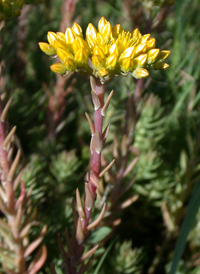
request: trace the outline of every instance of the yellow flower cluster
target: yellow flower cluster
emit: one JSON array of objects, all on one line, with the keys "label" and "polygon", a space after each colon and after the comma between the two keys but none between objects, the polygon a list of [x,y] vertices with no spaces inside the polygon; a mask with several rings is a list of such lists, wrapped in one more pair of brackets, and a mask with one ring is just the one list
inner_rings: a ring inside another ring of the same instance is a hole
[{"label": "yellow flower cluster", "polygon": [[137,28],[132,33],[123,30],[119,24],[112,27],[110,23],[103,16],[99,21],[98,26],[98,30],[90,23],[86,30],[86,37],[84,40],[81,27],[76,23],[73,24],[72,28],[67,28],[65,33],[57,32],[58,33],[48,32],[47,38],[49,43],[39,43],[40,49],[48,55],[58,56],[61,61],[61,63],[52,64],[51,70],[56,73],[62,75],[67,75],[71,72],[77,71],[86,75],[92,75],[98,78],[103,82],[107,81],[115,76],[120,75],[126,76],[129,72],[136,78],[143,78],[148,76],[148,70],[152,68],[155,69],[164,69],[168,67],[168,64],[164,63],[170,52],[166,50],[161,51],[157,48],[155,48],[155,38],[150,38],[150,34],[142,35]]}]

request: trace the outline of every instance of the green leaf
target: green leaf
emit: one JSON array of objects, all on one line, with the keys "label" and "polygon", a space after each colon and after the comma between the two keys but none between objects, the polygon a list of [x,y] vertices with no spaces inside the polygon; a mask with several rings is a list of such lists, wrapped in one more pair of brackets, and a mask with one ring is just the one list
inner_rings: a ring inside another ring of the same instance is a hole
[{"label": "green leaf", "polygon": [[187,212],[185,217],[183,223],[180,233],[180,234],[176,243],[174,254],[172,262],[172,266],[171,269],[170,274],[175,274],[179,263],[179,261],[181,258],[185,248],[188,235],[194,223],[200,204],[200,180],[196,185],[194,191],[190,200]]},{"label": "green leaf", "polygon": [[111,243],[104,254],[101,258],[93,274],[98,274],[99,271],[106,257],[114,244],[117,240],[117,238],[115,238]]},{"label": "green leaf", "polygon": [[93,232],[92,233],[88,242],[89,243],[94,243],[92,244],[98,243],[104,239],[111,231],[111,228],[104,226],[106,227],[102,227],[98,229]]}]

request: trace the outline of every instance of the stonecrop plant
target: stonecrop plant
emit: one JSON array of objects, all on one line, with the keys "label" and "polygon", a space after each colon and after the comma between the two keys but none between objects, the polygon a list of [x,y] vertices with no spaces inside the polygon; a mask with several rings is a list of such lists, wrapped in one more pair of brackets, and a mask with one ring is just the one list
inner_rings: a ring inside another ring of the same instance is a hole
[{"label": "stonecrop plant", "polygon": [[150,38],[150,34],[141,35],[141,34],[137,28],[131,33],[122,29],[120,24],[113,26],[103,17],[99,21],[98,26],[98,30],[90,23],[86,30],[86,38],[83,37],[82,28],[76,23],[73,24],[72,28],[67,28],[65,33],[59,32],[48,32],[47,38],[49,43],[39,43],[41,50],[51,56],[58,56],[61,62],[52,65],[50,69],[54,72],[65,76],[72,72],[76,71],[84,75],[92,76],[99,79],[103,83],[108,81],[114,77],[120,75],[126,76],[129,72],[136,78],[144,78],[149,75],[148,70],[153,69],[165,69],[169,66],[163,61],[169,56],[169,51],[155,48],[155,38]]},{"label": "stonecrop plant", "polygon": [[[94,206],[96,198],[96,192],[100,187],[100,182],[105,173],[114,165],[115,158],[101,171],[101,153],[107,138],[110,125],[108,124],[103,131],[103,118],[113,95],[113,91],[111,91],[104,103],[105,89],[105,84],[113,78],[120,75],[125,76],[130,72],[134,78],[146,78],[149,74],[148,70],[153,69],[157,70],[165,69],[169,66],[164,62],[170,52],[167,50],[161,50],[155,47],[155,38],[150,38],[150,34],[141,35],[137,28],[131,33],[122,29],[120,24],[113,27],[103,16],[99,21],[98,26],[98,30],[90,23],[87,28],[85,38],[82,32],[82,28],[75,22],[71,28],[67,28],[65,33],[61,32],[48,32],[47,38],[49,43],[42,42],[38,43],[42,51],[46,54],[54,57],[58,56],[61,62],[53,64],[50,68],[53,72],[67,77],[70,73],[77,72],[86,76],[90,76],[90,80],[92,92],[92,99],[94,107],[94,123],[86,112],[86,117],[89,123],[91,134],[91,141],[90,145],[91,157],[91,166],[89,171],[85,177],[85,188],[84,201],[82,205],[80,191],[76,189],[76,206],[74,200],[72,202],[74,226],[71,241],[68,230],[66,228],[66,236],[67,252],[59,239],[59,243],[65,266],[65,273],[70,274],[83,274],[88,269],[92,262],[94,254],[98,245],[84,253],[85,246],[90,234],[90,231],[100,224],[106,210],[106,202],[104,203],[100,215],[93,221],[91,221],[92,210]],[[89,261],[86,260],[90,257]]]}]

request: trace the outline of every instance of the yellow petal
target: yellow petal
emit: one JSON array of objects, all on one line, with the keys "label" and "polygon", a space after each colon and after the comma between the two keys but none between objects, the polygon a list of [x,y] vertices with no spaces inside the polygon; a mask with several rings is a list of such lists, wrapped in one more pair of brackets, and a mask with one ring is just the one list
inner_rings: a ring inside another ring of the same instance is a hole
[{"label": "yellow petal", "polygon": [[75,33],[81,37],[83,37],[82,30],[83,29],[79,26],[81,25],[79,25],[75,22],[74,21],[72,28],[72,29]]},{"label": "yellow petal", "polygon": [[120,59],[129,58],[133,58],[134,57],[134,53],[135,47],[133,46],[134,47],[129,47],[121,54]]},{"label": "yellow petal", "polygon": [[63,40],[57,39],[54,41],[54,47],[55,49],[60,48],[67,50],[67,45]]},{"label": "yellow petal", "polygon": [[98,46],[95,46],[93,50],[93,55],[97,55],[104,59],[105,57],[103,50]]},{"label": "yellow petal", "polygon": [[102,28],[100,33],[104,40],[105,38],[106,40],[106,41],[111,37],[112,31],[111,25],[110,22],[106,22],[108,23]]},{"label": "yellow petal", "polygon": [[73,55],[69,52],[66,50],[62,48],[57,48],[56,50],[57,54],[62,62],[66,62],[64,61],[68,58],[72,58],[73,60]]},{"label": "yellow petal", "polygon": [[108,70],[107,72],[106,68],[100,68],[98,71],[98,75],[101,77],[103,77],[107,75],[108,74]]},{"label": "yellow petal", "polygon": [[67,58],[64,63],[64,64],[66,67],[68,71],[75,71],[76,69],[76,65],[75,61],[71,58]]},{"label": "yellow petal", "polygon": [[139,69],[134,70],[132,74],[136,79],[143,78],[147,77],[149,74],[147,70],[142,68],[137,68]]},{"label": "yellow petal", "polygon": [[103,17],[99,20],[98,25],[98,31],[101,32],[101,31],[105,25],[106,25],[108,21]]},{"label": "yellow petal", "polygon": [[101,46],[106,44],[103,37],[100,33],[97,33],[97,36],[96,45],[100,45],[98,46],[102,45]]},{"label": "yellow petal", "polygon": [[113,37],[117,37],[121,32],[123,29],[122,29],[120,24],[115,25],[112,29],[112,33]]},{"label": "yellow petal", "polygon": [[144,66],[147,60],[147,54],[143,54],[135,58],[134,59],[134,63],[133,64],[134,68],[136,68]]},{"label": "yellow petal", "polygon": [[147,49],[146,50],[148,51],[153,48],[154,48],[156,43],[155,38],[152,38],[148,40],[146,44]]},{"label": "yellow petal", "polygon": [[156,61],[157,56],[159,55],[160,51],[159,49],[151,49],[148,53],[148,55],[147,64],[151,64]]},{"label": "yellow petal", "polygon": [[146,52],[146,45],[144,42],[143,44],[139,44],[135,49],[135,56],[137,56],[141,54]]},{"label": "yellow petal", "polygon": [[54,46],[54,40],[58,38],[56,34],[57,33],[51,32],[49,31],[47,35],[47,39],[50,45]]},{"label": "yellow petal", "polygon": [[82,65],[87,64],[88,60],[88,54],[86,49],[82,48],[81,48],[76,52],[75,57],[75,61],[79,64],[77,65]]},{"label": "yellow petal", "polygon": [[94,47],[95,43],[94,39],[91,37],[93,36],[87,35],[86,39],[87,41],[87,43],[90,49],[91,48],[92,49]]},{"label": "yellow petal", "polygon": [[156,63],[151,65],[152,68],[156,70],[160,70],[168,68],[170,66],[166,63],[162,62],[160,63]]},{"label": "yellow petal", "polygon": [[119,51],[118,47],[116,43],[114,43],[111,47],[110,45],[109,52],[111,54],[116,54],[118,56],[119,55]]},{"label": "yellow petal", "polygon": [[94,39],[98,38],[97,37],[97,31],[95,27],[94,28],[93,24],[90,23],[87,28],[86,31],[86,36],[90,36]]},{"label": "yellow petal", "polygon": [[61,32],[58,32],[56,33],[58,38],[59,39],[65,42],[66,44],[66,41],[65,34]]},{"label": "yellow petal", "polygon": [[140,31],[136,28],[132,33],[132,36],[135,38],[140,38],[141,36],[141,35]]},{"label": "yellow petal", "polygon": [[133,63],[134,63],[132,59],[129,57],[128,58],[124,58],[121,62],[120,66],[122,71],[125,72],[131,71],[133,68]]},{"label": "yellow petal", "polygon": [[49,44],[44,42],[40,42],[39,45],[40,49],[46,54],[50,56],[53,55],[57,54],[56,53],[56,52],[53,46],[49,45]]},{"label": "yellow petal", "polygon": [[147,42],[149,40],[150,36],[150,34],[146,34],[142,36],[141,35],[140,42],[141,44]]},{"label": "yellow petal", "polygon": [[59,74],[60,75],[64,75],[66,73],[67,69],[62,63],[56,63],[52,65],[51,64],[50,68],[53,72]]},{"label": "yellow petal", "polygon": [[78,51],[80,48],[85,48],[89,53],[89,48],[87,43],[80,37],[77,37],[74,42],[72,46],[74,52]]},{"label": "yellow petal", "polygon": [[99,69],[99,68],[103,67],[104,63],[104,61],[100,56],[94,55],[92,57],[92,64],[95,69]]},{"label": "yellow petal", "polygon": [[118,60],[118,56],[115,54],[111,54],[113,55],[109,55],[107,59],[106,57],[106,68],[109,69],[115,69],[116,64]]},{"label": "yellow petal", "polygon": [[165,50],[164,50],[160,52],[156,59],[156,62],[162,62],[169,56],[170,52],[171,51]]},{"label": "yellow petal", "polygon": [[76,35],[74,31],[70,28],[67,28],[65,34],[66,39],[66,43],[70,43],[69,44],[73,43],[76,37]]}]

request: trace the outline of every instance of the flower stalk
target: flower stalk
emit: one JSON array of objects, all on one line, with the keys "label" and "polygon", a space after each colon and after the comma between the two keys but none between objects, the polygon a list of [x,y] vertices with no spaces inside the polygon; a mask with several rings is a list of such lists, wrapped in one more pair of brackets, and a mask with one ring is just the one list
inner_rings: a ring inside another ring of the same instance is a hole
[{"label": "flower stalk", "polygon": [[[101,174],[101,154],[108,132],[108,127],[106,127],[105,132],[102,131],[104,114],[102,111],[105,105],[104,102],[105,84],[100,82],[100,80],[91,76],[92,99],[94,106],[94,124],[87,113],[86,116],[90,126],[91,132],[91,167],[85,178],[85,186],[84,205],[82,206],[81,197],[78,188],[76,191],[76,204],[72,200],[73,216],[74,222],[73,237],[72,242],[69,237],[68,231],[66,228],[66,242],[68,249],[67,253],[59,239],[59,244],[66,268],[66,273],[73,274],[77,274],[84,273],[88,268],[92,262],[94,254],[99,245],[97,245],[84,254],[84,248],[91,229],[99,225],[104,215],[106,208],[105,202],[98,217],[94,221],[90,223],[91,216],[96,197],[96,191],[99,187],[100,174],[102,177],[104,173],[110,169],[114,161],[105,169],[103,174]],[[84,264],[84,261],[90,257],[88,263]],[[77,273],[77,266],[81,264],[81,267]],[[51,273],[55,273],[53,269]],[[108,102],[106,102],[107,106],[108,108]],[[110,101],[111,95],[108,100]]]}]

